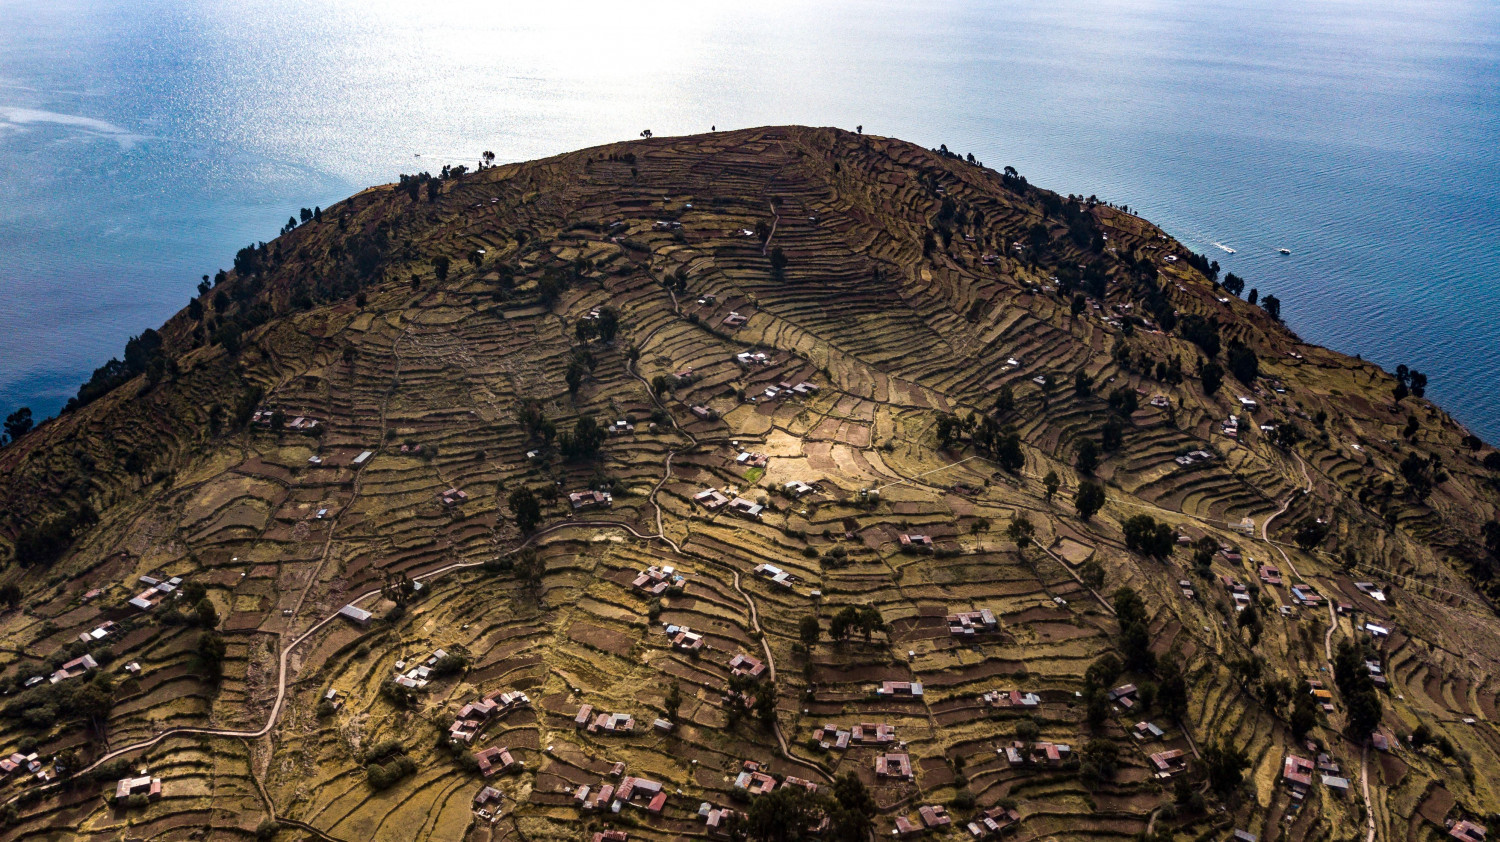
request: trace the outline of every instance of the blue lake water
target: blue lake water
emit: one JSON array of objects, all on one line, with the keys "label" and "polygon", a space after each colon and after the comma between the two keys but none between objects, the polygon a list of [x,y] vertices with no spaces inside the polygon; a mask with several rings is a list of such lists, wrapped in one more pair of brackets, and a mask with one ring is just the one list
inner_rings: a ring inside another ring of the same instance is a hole
[{"label": "blue lake water", "polygon": [[298,207],[330,204],[363,186],[495,152],[500,160],[523,160],[637,135],[645,127],[660,135],[777,123],[838,125],[973,153],[994,168],[1012,164],[1038,185],[1123,202],[1284,302],[1285,320],[1305,338],[1394,367],[1403,362],[1430,374],[1430,395],[1491,442],[1500,430],[1500,4],[1493,0],[1192,2],[1037,0],[974,2],[542,3],[285,0],[178,2],[163,0],[0,0],[0,414],[24,404],[49,415],[129,337],[183,307],[199,277],[229,264],[238,246],[270,238]]}]

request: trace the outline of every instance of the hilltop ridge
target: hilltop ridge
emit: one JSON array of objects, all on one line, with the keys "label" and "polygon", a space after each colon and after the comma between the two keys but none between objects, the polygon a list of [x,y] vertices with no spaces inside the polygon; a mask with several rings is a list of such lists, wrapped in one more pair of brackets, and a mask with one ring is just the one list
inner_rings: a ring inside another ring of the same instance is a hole
[{"label": "hilltop ridge", "polygon": [[[1226,290],[1215,265],[1124,208],[1050,192],[946,151],[833,129],[772,127],[612,144],[536,161],[417,175],[361,192],[246,250],[185,310],[136,341],[66,412],[0,452],[0,552],[17,607],[0,618],[17,647],[3,658],[0,749],[31,744],[78,774],[52,784],[12,781],[10,838],[53,826],[108,837],[130,820],[166,837],[188,827],[248,835],[272,817],[329,837],[471,838],[573,838],[611,816],[574,807],[576,786],[598,787],[615,760],[672,791],[664,811],[633,812],[632,837],[703,835],[699,802],[756,813],[732,782],[746,759],[826,785],[852,771],[870,792],[873,827],[884,834],[923,804],[945,804],[962,826],[989,815],[1029,836],[1101,837],[1155,831],[1216,839],[1241,826],[1267,838],[1440,838],[1445,822],[1497,810],[1495,565],[1500,546],[1495,452],[1377,366],[1300,341],[1275,314]],[[814,731],[879,720],[896,727],[911,773],[878,773],[869,748],[824,749]],[[99,781],[145,756],[164,780],[162,799],[126,813],[98,808]],[[1348,798],[1282,783],[1283,759],[1313,738],[1354,783]],[[441,736],[463,703],[517,689],[530,698],[471,743]],[[635,714],[633,737],[574,730],[580,706]],[[458,655],[416,693],[390,680],[438,648]],[[168,596],[131,608],[140,575],[191,584],[191,606]],[[1073,744],[1074,761],[1010,762],[1011,741]],[[469,756],[484,745],[503,746],[518,763],[505,778],[480,778]],[[29,688],[26,680],[101,651],[95,670]],[[1121,684],[1149,687],[1142,712],[1103,694]],[[869,691],[883,682],[921,683],[916,702]],[[1310,711],[1308,678],[1330,690],[1330,711]],[[750,686],[729,665],[736,654],[762,665]],[[985,695],[1012,689],[1040,694],[1019,708]],[[365,625],[336,619],[350,602],[374,613]],[[209,808],[226,791],[241,802],[233,819]],[[487,782],[505,794],[499,805],[469,803]],[[1157,720],[1162,736],[1132,735],[1139,715]]]}]

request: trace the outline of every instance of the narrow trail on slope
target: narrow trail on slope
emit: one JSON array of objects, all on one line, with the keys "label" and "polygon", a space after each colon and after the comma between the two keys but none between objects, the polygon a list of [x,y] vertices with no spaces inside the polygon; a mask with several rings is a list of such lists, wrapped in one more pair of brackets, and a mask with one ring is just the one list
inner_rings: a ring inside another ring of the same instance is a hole
[{"label": "narrow trail on slope", "polygon": [[[1269,538],[1270,526],[1274,519],[1287,511],[1298,493],[1306,494],[1311,491],[1313,483],[1304,461],[1298,455],[1296,458],[1306,484],[1301,491],[1290,494],[1277,511],[1267,517],[1262,525],[1261,540],[1274,548],[1294,575],[1306,581],[1282,546]],[[1361,745],[1361,769],[1360,773],[1361,793],[1365,809],[1367,828],[1366,842],[1374,842],[1376,835],[1375,819],[1370,799],[1368,775],[1368,740]],[[1325,654],[1329,675],[1333,674],[1331,638],[1338,626],[1337,614],[1333,605],[1329,603],[1330,624],[1324,638]]]},{"label": "narrow trail on slope", "polygon": [[[373,457],[356,468],[351,495],[348,501],[336,512],[331,520],[319,562],[302,591],[287,622],[288,631],[300,616],[308,594],[320,578],[330,556],[335,536],[341,519],[353,506],[358,499],[363,485],[363,476],[366,468],[373,461]],[[399,351],[402,341],[408,336],[408,331],[403,330],[392,344],[392,353],[396,359],[395,369],[392,375],[392,385],[387,391],[381,403],[379,418],[380,433],[374,449],[376,457],[385,449],[387,425],[387,417],[390,401],[395,389],[395,383],[400,379],[402,358]]]},{"label": "narrow trail on slope", "polygon": [[[758,609],[752,597],[743,589],[739,570],[717,559],[686,552],[674,541],[666,536],[662,508],[657,499],[658,493],[672,476],[672,461],[676,455],[694,450],[703,444],[699,439],[682,428],[673,414],[665,407],[648,382],[635,370],[634,361],[627,361],[626,372],[643,385],[654,404],[664,412],[677,432],[689,440],[686,446],[668,451],[663,476],[653,487],[647,498],[654,511],[656,534],[648,537],[660,540],[670,546],[675,553],[694,558],[729,572],[732,577],[732,587],[746,603],[748,624],[750,630],[760,643],[766,663],[768,680],[774,684],[777,677],[777,668],[774,654],[759,620]],[[833,774],[821,764],[793,754],[779,721],[772,728],[784,759],[815,771],[831,782]],[[673,310],[681,316],[681,310],[673,294]]]},{"label": "narrow trail on slope", "polygon": [[[675,429],[688,439],[689,445],[668,452],[663,476],[653,488],[648,498],[653,508],[657,528],[654,534],[642,533],[628,524],[614,521],[566,521],[538,530],[501,555],[514,554],[552,533],[572,528],[620,529],[640,540],[660,540],[678,554],[699,559],[731,573],[735,590],[746,603],[748,626],[760,641],[770,679],[774,683],[776,675],[775,658],[759,621],[758,609],[753,599],[741,586],[739,571],[720,561],[690,554],[665,534],[662,510],[656,499],[657,494],[671,477],[671,461],[674,456],[700,446],[700,441],[682,429],[668,411]],[[278,668],[277,693],[265,725],[254,730],[186,726],[169,729],[144,740],[111,750],[80,770],[79,775],[88,772],[118,757],[155,746],[169,737],[191,735],[254,739],[267,735],[274,728],[285,705],[291,656],[304,642],[339,617],[336,611],[324,617],[280,650]],[[832,774],[819,764],[793,754],[779,723],[773,731],[785,759],[816,772],[826,779],[832,780]],[[448,573],[481,566],[482,560],[453,563],[413,576],[413,581],[429,581]],[[635,370],[632,362],[626,367],[631,376],[644,384],[654,403],[662,405],[647,383]],[[380,588],[374,588],[349,599],[348,604],[357,604],[380,593]],[[332,839],[314,828],[303,827],[328,839]],[[382,410],[382,426],[386,422]]]},{"label": "narrow trail on slope", "polygon": [[762,255],[767,254],[770,244],[774,238],[777,226],[779,223],[779,212],[776,205],[772,203],[771,208],[773,215],[773,224],[762,248]]}]

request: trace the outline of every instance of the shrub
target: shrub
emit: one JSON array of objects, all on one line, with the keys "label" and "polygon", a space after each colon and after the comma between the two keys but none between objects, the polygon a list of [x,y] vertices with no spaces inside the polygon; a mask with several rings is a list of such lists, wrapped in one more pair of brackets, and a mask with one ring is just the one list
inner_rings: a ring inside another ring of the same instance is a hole
[{"label": "shrub", "polygon": [[387,789],[417,771],[416,764],[409,758],[402,755],[385,764],[372,764],[367,767],[367,775],[370,786],[377,790]]}]

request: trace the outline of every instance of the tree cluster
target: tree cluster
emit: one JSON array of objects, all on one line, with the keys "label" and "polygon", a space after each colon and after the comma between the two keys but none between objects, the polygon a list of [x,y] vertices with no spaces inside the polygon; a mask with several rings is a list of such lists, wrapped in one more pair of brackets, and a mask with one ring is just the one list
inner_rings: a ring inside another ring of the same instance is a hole
[{"label": "tree cluster", "polygon": [[1395,375],[1397,381],[1393,391],[1396,403],[1404,400],[1408,395],[1420,398],[1424,397],[1428,379],[1426,375],[1401,363],[1397,367]]},{"label": "tree cluster", "polygon": [[379,790],[387,789],[417,772],[417,764],[405,754],[405,748],[399,741],[392,739],[376,743],[366,751],[364,759],[368,782],[372,789]]},{"label": "tree cluster", "polygon": [[1126,668],[1140,672],[1150,672],[1156,667],[1156,658],[1150,647],[1149,617],[1143,599],[1129,586],[1117,590],[1113,596],[1113,604],[1121,630],[1119,644]]},{"label": "tree cluster", "polygon": [[870,642],[875,633],[885,631],[886,627],[880,612],[873,605],[855,606],[849,605],[842,608],[833,616],[829,626],[829,635],[831,639],[841,643],[846,641],[856,632],[860,633],[866,642]]},{"label": "tree cluster", "polygon": [[574,462],[591,460],[598,456],[606,436],[604,428],[600,426],[592,415],[582,415],[577,420],[571,433],[565,432],[560,435],[558,442],[559,450],[566,459]]},{"label": "tree cluster", "polygon": [[872,835],[874,819],[878,809],[873,798],[854,772],[846,772],[835,780],[831,793],[824,791],[814,793],[800,786],[782,786],[755,799],[743,818],[730,829],[731,838],[740,838],[758,842],[800,842],[804,840],[822,839],[834,842],[864,842]]},{"label": "tree cluster", "polygon": [[1381,698],[1364,663],[1370,655],[1359,645],[1349,640],[1341,640],[1335,653],[1334,664],[1334,678],[1344,700],[1348,715],[1347,730],[1354,739],[1362,741],[1370,735],[1380,723],[1382,712]]},{"label": "tree cluster", "polygon": [[1159,523],[1149,515],[1141,514],[1130,517],[1122,524],[1127,548],[1158,559],[1164,559],[1170,556],[1175,548],[1177,535],[1174,529],[1164,522]]}]

